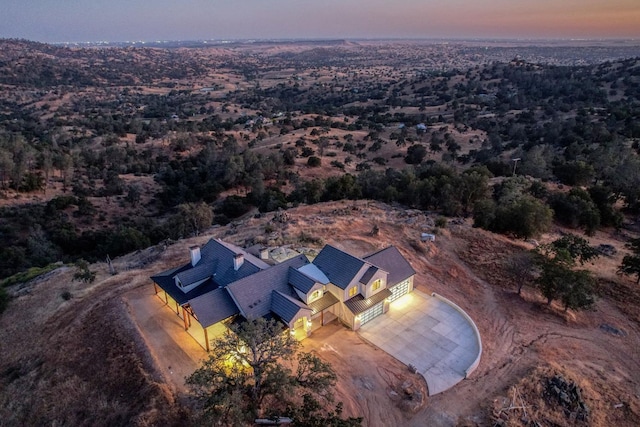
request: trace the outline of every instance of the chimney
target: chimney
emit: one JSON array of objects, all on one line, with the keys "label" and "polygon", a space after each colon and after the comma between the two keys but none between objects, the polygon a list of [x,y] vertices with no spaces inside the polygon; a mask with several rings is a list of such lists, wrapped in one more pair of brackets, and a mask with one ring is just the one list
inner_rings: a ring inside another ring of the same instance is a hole
[{"label": "chimney", "polygon": [[194,266],[200,261],[201,257],[200,247],[196,246],[191,246],[190,249],[191,265]]},{"label": "chimney", "polygon": [[234,255],[234,270],[237,271],[242,265],[244,261],[244,255],[240,253]]}]

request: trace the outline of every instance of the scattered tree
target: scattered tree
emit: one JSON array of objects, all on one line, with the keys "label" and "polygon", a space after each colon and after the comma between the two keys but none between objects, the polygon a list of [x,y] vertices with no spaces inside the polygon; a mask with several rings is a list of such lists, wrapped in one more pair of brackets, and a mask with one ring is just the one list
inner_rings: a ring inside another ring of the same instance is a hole
[{"label": "scattered tree", "polygon": [[128,186],[128,191],[126,197],[126,201],[130,203],[133,206],[137,206],[140,201],[141,197],[141,190],[139,185],[132,185]]},{"label": "scattered tree", "polygon": [[427,153],[426,149],[423,145],[415,144],[410,146],[407,150],[407,154],[405,158],[405,162],[409,164],[418,164],[422,163]]},{"label": "scattered tree", "polygon": [[539,246],[535,251],[535,263],[539,270],[539,274],[535,281],[538,288],[549,304],[555,299],[560,299],[566,311],[570,308],[576,310],[590,308],[595,301],[594,296],[595,281],[589,272],[585,270],[574,270],[576,263],[582,264],[595,258],[599,255],[595,249],[589,246],[586,240],[575,235],[569,234],[551,243]]},{"label": "scattered tree", "polygon": [[213,219],[213,212],[210,206],[203,202],[199,203],[189,203],[178,206],[178,215],[181,220],[180,222],[183,230],[186,235],[199,235],[200,231],[205,229],[211,226]]},{"label": "scattered tree", "polygon": [[586,239],[570,233],[550,243],[548,247],[543,246],[543,251],[552,252],[557,256],[569,257],[565,261],[568,265],[573,265],[578,262],[582,265],[600,256],[600,254],[597,249],[589,245],[589,243]]},{"label": "scattered tree", "polygon": [[631,250],[633,254],[628,254],[624,256],[621,264],[618,268],[618,273],[631,276],[636,276],[636,284],[640,284],[640,238],[635,238],[637,239],[632,239],[624,246]]},{"label": "scattered tree", "polygon": [[523,287],[531,283],[533,279],[532,271],[534,266],[533,257],[531,253],[527,251],[523,251],[515,254],[508,259],[506,265],[506,271],[509,276],[517,285],[517,294],[520,295]]},{"label": "scattered tree", "polygon": [[[212,350],[208,359],[186,381],[202,407],[203,417],[209,422],[219,425],[241,425],[250,423],[257,417],[294,416],[297,425],[313,425],[315,417],[323,418],[321,401],[332,402],[332,390],[337,378],[330,365],[310,353],[299,353],[297,359],[292,359],[300,344],[276,320],[257,319],[233,325],[224,335],[212,342]],[[360,425],[358,419],[341,420],[339,404],[334,412],[329,412],[325,419],[335,420],[337,425]],[[350,420],[354,420],[352,424],[338,424]]]}]

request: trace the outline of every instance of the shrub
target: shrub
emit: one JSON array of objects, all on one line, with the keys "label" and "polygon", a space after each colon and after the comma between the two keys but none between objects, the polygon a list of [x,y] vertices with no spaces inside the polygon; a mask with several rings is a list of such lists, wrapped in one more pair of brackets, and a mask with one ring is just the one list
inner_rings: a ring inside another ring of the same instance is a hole
[{"label": "shrub", "polygon": [[96,273],[90,270],[88,262],[82,259],[81,259],[76,262],[76,271],[73,276],[74,280],[81,281],[85,283],[93,283],[96,277]]},{"label": "shrub", "polygon": [[298,237],[298,241],[302,244],[309,244],[322,245],[323,243],[322,239],[318,237],[315,237],[304,232],[301,232]]},{"label": "shrub", "polygon": [[321,159],[315,156],[312,156],[308,158],[307,164],[308,166],[313,167],[317,167],[321,166]]},{"label": "shrub", "polygon": [[343,163],[336,160],[335,160],[331,162],[331,166],[335,167],[339,169],[344,170],[345,166]]}]

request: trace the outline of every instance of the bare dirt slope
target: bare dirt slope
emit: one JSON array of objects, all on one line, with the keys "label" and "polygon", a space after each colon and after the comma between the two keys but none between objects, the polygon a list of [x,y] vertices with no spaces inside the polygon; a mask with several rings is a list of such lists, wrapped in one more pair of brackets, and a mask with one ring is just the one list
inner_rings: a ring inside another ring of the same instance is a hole
[{"label": "bare dirt slope", "polygon": [[[257,243],[315,249],[328,242],[360,255],[394,244],[417,270],[416,286],[424,292],[438,292],[463,307],[476,322],[483,340],[483,358],[473,376],[443,394],[425,398],[423,406],[407,409],[405,400],[397,397],[404,387],[424,391],[424,383],[391,357],[363,342],[358,336],[338,326],[316,332],[303,346],[331,362],[340,379],[336,392],[337,399],[344,402],[345,414],[365,416],[365,425],[449,426],[454,425],[527,425],[534,420],[541,425],[640,425],[640,330],[637,319],[638,303],[627,296],[639,293],[630,281],[605,272],[601,296],[594,311],[564,314],[558,306],[546,307],[531,289],[518,297],[502,273],[505,257],[526,245],[475,229],[461,221],[447,225],[434,243],[420,243],[419,232],[432,230],[433,219],[417,211],[408,211],[373,202],[337,202],[290,209],[284,222],[273,221],[274,213],[212,229],[205,235],[164,247],[154,247],[116,260],[117,276],[108,276],[105,265],[95,265],[99,278],[91,286],[72,281],[72,269],[61,268],[21,289],[13,289],[17,296],[0,320],[0,418],[4,424],[77,424],[132,425],[172,424],[189,413],[184,404],[180,378],[171,375],[169,361],[153,356],[159,351],[141,333],[123,296],[152,290],[149,275],[186,261],[189,245],[205,243],[211,236],[242,245]],[[556,374],[578,386],[589,416],[584,421],[576,420],[574,411],[548,392],[548,379]],[[327,345],[322,341],[323,333],[338,337],[336,345]],[[72,299],[61,298],[64,291],[70,292]],[[377,236],[370,233],[375,224],[379,230]],[[616,265],[610,259],[601,265]]]}]

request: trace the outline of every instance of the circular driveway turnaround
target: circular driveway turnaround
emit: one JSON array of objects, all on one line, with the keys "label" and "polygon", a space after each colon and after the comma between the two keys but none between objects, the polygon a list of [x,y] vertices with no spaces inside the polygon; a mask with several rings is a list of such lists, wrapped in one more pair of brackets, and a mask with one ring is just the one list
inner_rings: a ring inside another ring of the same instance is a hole
[{"label": "circular driveway turnaround", "polygon": [[429,296],[417,290],[410,293],[391,303],[388,312],[363,325],[358,331],[361,337],[394,357],[403,363],[414,366],[419,373],[423,375],[428,386],[430,396],[444,391],[466,378],[477,365],[482,349],[477,329],[469,317],[456,306],[441,297]]}]

